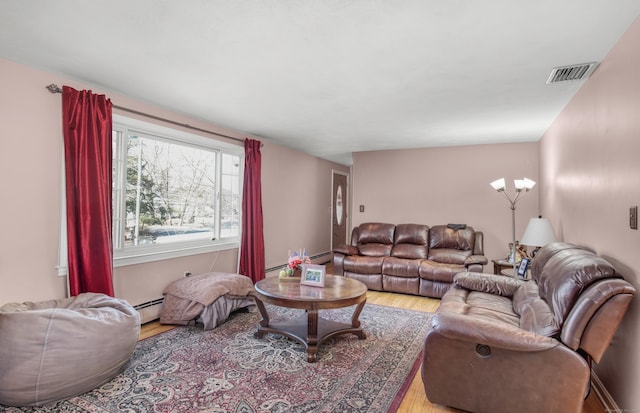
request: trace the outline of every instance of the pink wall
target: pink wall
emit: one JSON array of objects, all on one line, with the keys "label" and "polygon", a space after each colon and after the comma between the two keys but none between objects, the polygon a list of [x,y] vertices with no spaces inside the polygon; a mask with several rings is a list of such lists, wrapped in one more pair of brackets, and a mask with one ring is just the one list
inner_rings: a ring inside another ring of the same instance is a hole
[{"label": "pink wall", "polygon": [[[65,278],[57,275],[62,160],[61,95],[52,95],[44,87],[50,83],[65,84],[80,89],[91,89],[98,93],[106,93],[115,104],[239,138],[245,135],[140,102],[94,87],[0,59],[0,123],[3,128],[0,156],[0,172],[2,191],[0,214],[3,222],[0,243],[0,305],[9,302],[36,301],[64,297],[66,293]],[[333,168],[348,172],[348,168],[266,141],[263,148],[263,208],[265,219],[266,265],[278,265],[286,263],[288,248],[306,247],[313,254],[330,251],[331,172]],[[162,291],[170,281],[182,277],[185,270],[194,273],[209,271],[236,271],[237,249],[233,249],[149,263],[119,267],[114,270],[114,285],[116,296],[127,300],[134,305],[162,297]]]},{"label": "pink wall", "polygon": [[2,184],[2,200],[0,204],[0,215],[2,222],[0,241],[0,303],[16,300],[39,300],[65,296],[66,287],[63,278],[56,276],[60,209],[60,185],[62,162],[61,113],[60,96],[52,96],[43,87],[52,82],[59,82],[60,78],[0,60],[0,124],[2,128],[0,158],[0,177]]},{"label": "pink wall", "polygon": [[298,151],[268,143],[262,148],[263,160],[263,204],[265,243],[265,263],[267,268],[286,264],[289,250],[306,249],[310,256],[330,252],[331,244],[331,181],[333,169],[349,173],[348,167],[311,156]]},{"label": "pink wall", "polygon": [[[454,223],[465,223],[485,233],[485,255],[490,259],[506,258],[512,234],[511,212],[508,201],[488,184],[494,180],[503,177],[507,180],[507,191],[513,193],[513,179],[525,177],[538,181],[538,143],[517,143],[383,151],[354,153],[353,178],[352,220],[354,227],[362,222],[419,223],[430,225]],[[537,185],[532,191],[518,201],[516,212],[516,238],[520,239],[530,218],[538,215],[538,199],[541,187]],[[490,261],[484,272],[493,272],[493,267]],[[365,205],[365,213],[358,212],[359,205]]]},{"label": "pink wall", "polygon": [[[630,229],[628,221],[629,207],[640,204],[640,90],[640,20],[636,20],[548,130],[541,141],[541,178],[545,193],[541,198],[542,211],[550,217],[557,231],[561,233],[566,241],[587,245],[610,260],[624,277],[638,288],[640,275],[640,231]],[[597,374],[623,411],[636,411],[640,409],[640,394],[636,391],[640,378],[640,297],[636,297],[608,351],[596,370]]]}]

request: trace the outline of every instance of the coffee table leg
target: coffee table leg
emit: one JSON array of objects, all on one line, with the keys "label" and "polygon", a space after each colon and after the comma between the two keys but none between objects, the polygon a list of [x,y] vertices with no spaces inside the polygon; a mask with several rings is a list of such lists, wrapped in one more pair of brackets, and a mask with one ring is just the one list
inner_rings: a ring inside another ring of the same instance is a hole
[{"label": "coffee table leg", "polygon": [[[363,309],[366,302],[366,298],[365,300],[358,304],[352,316],[352,327],[355,328],[359,328],[361,324],[359,320],[359,317]],[[361,330],[353,333],[356,334],[359,339],[366,339],[366,334]]]},{"label": "coffee table leg", "polygon": [[314,309],[307,311],[307,362],[315,362],[317,358],[318,346],[318,311]]},{"label": "coffee table leg", "polygon": [[[256,297],[255,302],[262,317],[262,319],[259,324],[263,327],[268,327],[269,325],[269,316],[263,303],[263,302]],[[260,331],[260,329],[254,333],[254,338],[260,338],[264,337],[267,333],[264,331]]]}]

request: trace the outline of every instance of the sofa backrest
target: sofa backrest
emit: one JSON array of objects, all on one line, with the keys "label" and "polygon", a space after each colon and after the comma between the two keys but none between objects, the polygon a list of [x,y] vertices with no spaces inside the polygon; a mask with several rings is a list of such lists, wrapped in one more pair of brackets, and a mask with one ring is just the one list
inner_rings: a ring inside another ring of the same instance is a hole
[{"label": "sofa backrest", "polygon": [[429,228],[427,225],[415,224],[400,224],[396,226],[394,240],[394,245],[391,252],[391,256],[409,259],[426,259],[428,255],[428,250]]},{"label": "sofa backrest", "polygon": [[542,248],[533,260],[532,277],[540,298],[547,306],[547,310],[536,315],[552,313],[553,323],[560,330],[556,336],[569,348],[581,351],[598,363],[609,345],[636,291],[632,285],[623,280],[612,265],[589,248],[567,243],[552,243]]},{"label": "sofa backrest", "polygon": [[[394,224],[378,223],[363,223],[358,226],[356,232],[354,229],[352,236],[355,240],[355,244],[358,248],[361,255],[368,256],[390,256],[393,245],[396,226]],[[352,238],[352,244],[354,241]]]},{"label": "sofa backrest", "polygon": [[538,285],[534,282],[523,282],[515,292],[512,298],[514,312],[520,316],[520,328],[544,336],[558,338],[560,334],[560,325],[556,319],[552,310],[545,300],[540,297]]},{"label": "sofa backrest", "polygon": [[611,264],[588,248],[572,244],[556,242],[548,245],[541,249],[535,258],[532,273],[532,278],[537,284],[540,296],[550,307],[559,326],[563,325],[566,318],[578,299],[581,293],[591,285],[601,280],[611,278],[621,278]]},{"label": "sofa backrest", "polygon": [[428,259],[444,263],[457,264],[464,264],[466,259],[473,254],[475,241],[475,232],[473,228],[469,226],[458,229],[451,228],[446,225],[437,225],[430,228],[429,235],[429,242]]}]

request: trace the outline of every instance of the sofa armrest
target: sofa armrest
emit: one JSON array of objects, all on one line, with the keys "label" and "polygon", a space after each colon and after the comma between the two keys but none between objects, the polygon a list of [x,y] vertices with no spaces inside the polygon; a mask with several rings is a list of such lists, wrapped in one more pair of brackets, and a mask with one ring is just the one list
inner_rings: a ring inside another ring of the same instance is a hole
[{"label": "sofa armrest", "polygon": [[486,256],[482,255],[471,255],[465,259],[464,265],[466,266],[475,265],[473,264],[485,265],[489,262]]},{"label": "sofa armrest", "polygon": [[474,255],[484,255],[484,251],[483,242],[484,238],[483,233],[482,231],[475,231],[475,240],[473,252]]},{"label": "sofa armrest", "polygon": [[429,330],[439,334],[450,339],[494,347],[512,351],[525,352],[533,352],[549,350],[562,345],[558,340],[527,331],[506,323],[498,323],[472,315],[447,312],[436,312],[432,320]]},{"label": "sofa armrest", "polygon": [[449,406],[466,411],[485,412],[508,412],[531,413],[559,411],[577,413],[581,412],[590,377],[590,369],[586,360],[577,352],[561,344],[558,340],[522,330],[513,325],[484,320],[479,316],[445,311],[436,313],[425,340],[421,374],[426,395],[431,403]]},{"label": "sofa armrest", "polygon": [[506,297],[512,297],[516,291],[525,281],[505,276],[491,274],[472,272],[465,272],[457,274],[454,278],[454,284],[460,287],[468,290],[484,292],[499,295]]},{"label": "sofa armrest", "polygon": [[344,260],[346,256],[359,255],[359,249],[355,246],[344,244],[336,246],[333,250],[333,275],[344,275]]},{"label": "sofa armrest", "polygon": [[333,250],[334,253],[340,253],[346,255],[359,255],[359,249],[355,246],[348,245],[344,244],[335,247]]}]

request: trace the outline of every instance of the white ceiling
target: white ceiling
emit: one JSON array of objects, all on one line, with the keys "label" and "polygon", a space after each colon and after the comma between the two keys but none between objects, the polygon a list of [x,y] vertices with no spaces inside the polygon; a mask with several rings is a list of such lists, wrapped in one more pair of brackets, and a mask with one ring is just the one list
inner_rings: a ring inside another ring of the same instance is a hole
[{"label": "white ceiling", "polygon": [[203,0],[193,1],[157,0],[0,0],[0,58],[22,63],[229,128],[248,133],[349,166],[352,151],[511,142],[537,141],[581,85],[582,81],[551,85],[545,83],[553,67],[601,60],[640,13],[640,0]]}]

